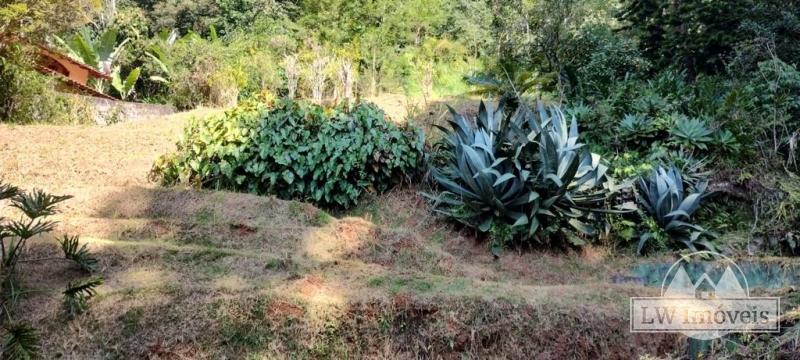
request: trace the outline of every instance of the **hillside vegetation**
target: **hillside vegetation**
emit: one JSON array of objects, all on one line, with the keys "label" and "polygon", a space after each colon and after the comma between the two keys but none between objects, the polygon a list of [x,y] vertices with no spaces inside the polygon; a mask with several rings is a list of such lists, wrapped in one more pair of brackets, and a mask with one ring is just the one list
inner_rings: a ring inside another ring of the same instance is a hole
[{"label": "hillside vegetation", "polygon": [[[0,15],[0,356],[11,359],[46,358],[691,358],[796,359],[800,353],[796,267],[800,253],[800,3],[794,1],[548,0],[3,0]],[[671,333],[633,333],[630,326],[630,297],[656,295],[671,263],[701,253],[706,266],[726,259],[745,264],[754,294],[781,298],[780,332],[767,334],[731,333],[712,340]],[[92,123],[98,108],[75,91],[174,109],[179,113],[157,119],[126,119],[109,110],[104,125]],[[103,74],[80,87],[63,78],[64,65],[42,56],[43,47]]]}]

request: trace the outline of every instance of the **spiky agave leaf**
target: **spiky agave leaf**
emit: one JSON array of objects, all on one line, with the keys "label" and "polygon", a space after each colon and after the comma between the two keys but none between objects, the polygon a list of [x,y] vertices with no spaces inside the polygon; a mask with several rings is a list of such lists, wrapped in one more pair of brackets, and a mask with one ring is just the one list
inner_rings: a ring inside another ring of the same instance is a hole
[{"label": "spiky agave leaf", "polygon": [[[704,238],[714,236],[698,225],[690,223],[691,217],[699,207],[703,199],[710,194],[706,191],[707,181],[703,180],[699,181],[690,189],[685,189],[684,182],[679,170],[673,166],[669,169],[660,166],[653,170],[649,177],[639,177],[639,197],[642,207],[655,219],[657,224],[673,239],[682,243],[691,250],[696,251],[698,246],[714,251],[714,245]],[[640,239],[637,251],[640,253],[649,237],[645,236]]]},{"label": "spiky agave leaf", "polygon": [[[438,202],[443,202],[457,208],[463,218],[480,219],[478,227],[481,231],[488,231],[493,217],[506,217],[512,219],[514,224],[521,225],[528,221],[522,210],[522,205],[535,200],[538,196],[525,189],[524,182],[528,175],[526,170],[518,169],[508,158],[497,158],[492,151],[490,137],[482,130],[478,131],[484,135],[476,137],[476,144],[458,143],[455,148],[455,160],[441,169],[434,169],[433,175],[444,191],[434,198]],[[449,210],[448,214],[459,215]]]},{"label": "spiky agave leaf", "polygon": [[451,154],[446,157],[445,164],[432,170],[433,177],[443,190],[437,195],[423,194],[435,201],[435,205],[440,205],[437,210],[468,225],[476,227],[482,231],[488,231],[495,218],[506,218],[517,227],[529,222],[523,206],[536,201],[539,195],[529,191],[524,184],[530,173],[516,159],[496,156],[501,145],[498,141],[498,135],[504,125],[503,102],[494,110],[491,105],[481,103],[474,127],[461,115],[451,109],[453,118],[450,122],[452,130],[444,129],[447,141],[445,152]]},{"label": "spiky agave leaf", "polygon": [[[545,108],[540,102],[534,115],[541,131],[538,140],[538,153],[531,161],[535,169],[535,176],[531,178],[532,188],[543,197],[539,209],[535,209],[536,223],[544,224],[564,221],[580,233],[591,236],[595,233],[594,228],[590,223],[597,212],[628,212],[630,209],[606,209],[605,202],[617,189],[606,175],[608,168],[602,161],[601,157],[586,150],[584,144],[579,143],[578,125],[573,115],[569,122],[562,111],[557,107]],[[531,235],[537,229],[531,227]],[[579,239],[568,235],[568,239]]]}]

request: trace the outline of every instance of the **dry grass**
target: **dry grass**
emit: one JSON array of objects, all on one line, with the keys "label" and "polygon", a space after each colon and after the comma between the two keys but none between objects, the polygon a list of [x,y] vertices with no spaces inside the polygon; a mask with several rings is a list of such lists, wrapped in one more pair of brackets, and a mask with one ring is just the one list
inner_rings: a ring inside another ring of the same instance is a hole
[{"label": "dry grass", "polygon": [[0,173],[7,181],[19,184],[25,182],[53,190],[79,186],[122,186],[143,185],[147,183],[147,174],[157,156],[173,148],[186,120],[192,116],[203,116],[220,111],[211,109],[202,109],[191,112],[173,115],[161,119],[112,125],[108,127],[43,125],[17,126],[0,124],[0,152],[3,156],[0,166]]},{"label": "dry grass", "polygon": [[[633,335],[627,332],[627,297],[654,291],[634,285],[611,285],[608,279],[633,263],[625,258],[606,259],[600,251],[566,255],[511,253],[496,262],[469,233],[461,233],[432,216],[414,189],[402,189],[366,200],[360,208],[336,218],[308,204],[228,192],[156,187],[145,179],[154,158],[172,147],[186,114],[164,119],[106,127],[0,126],[0,169],[7,181],[29,188],[36,187],[76,196],[63,206],[58,232],[78,234],[100,258],[100,274],[106,279],[89,312],[71,321],[61,315],[59,293],[68,280],[83,274],[66,264],[25,264],[23,281],[35,290],[17,304],[17,312],[43,330],[45,356],[69,359],[124,358],[201,359],[208,358],[340,358],[344,357],[451,358],[471,357],[538,358],[633,358],[645,354],[663,355],[682,346],[672,335]],[[52,256],[59,252],[51,238],[37,239],[26,256]]]}]

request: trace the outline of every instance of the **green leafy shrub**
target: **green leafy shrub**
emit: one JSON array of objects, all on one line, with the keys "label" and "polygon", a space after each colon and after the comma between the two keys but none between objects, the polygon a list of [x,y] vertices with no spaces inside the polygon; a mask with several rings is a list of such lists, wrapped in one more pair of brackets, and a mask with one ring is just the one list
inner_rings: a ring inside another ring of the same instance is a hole
[{"label": "green leafy shrub", "polygon": [[707,181],[699,181],[690,189],[685,189],[683,180],[677,168],[673,167],[668,170],[660,166],[647,177],[640,177],[638,186],[639,190],[639,203],[656,222],[661,231],[649,231],[644,232],[640,237],[637,252],[641,253],[648,241],[652,239],[659,240],[663,237],[661,232],[666,233],[671,240],[678,242],[693,251],[697,251],[700,247],[710,250],[715,250],[714,245],[707,239],[714,236],[699,225],[690,223],[693,214],[699,207],[704,198],[710,194],[706,192]]},{"label": "green leafy shrub", "polygon": [[156,160],[151,176],[153,180],[159,180],[164,184],[172,184],[183,183],[198,187],[225,188],[244,191],[244,184],[247,176],[244,170],[244,163],[250,155],[248,153],[252,141],[250,134],[256,126],[259,116],[266,110],[259,106],[252,106],[248,104],[227,111],[224,116],[218,116],[207,118],[192,118],[177,144],[177,152],[163,155]]},{"label": "green leafy shrub", "polygon": [[[435,201],[438,212],[482,232],[507,233],[509,226],[517,238],[533,239],[542,244],[554,243],[549,236],[558,233],[572,245],[582,245],[584,240],[570,232],[560,232],[562,225],[569,224],[581,234],[594,235],[593,213],[605,210],[605,202],[615,187],[606,177],[607,167],[601,163],[600,157],[585,150],[578,140],[577,122],[573,119],[570,125],[557,107],[546,109],[540,104],[536,112],[522,104],[513,115],[507,116],[504,111],[505,103],[501,101],[496,111],[482,102],[474,126],[463,116],[452,110],[451,130],[441,128],[447,134],[437,156],[438,163],[432,171],[441,191],[434,195],[424,194]],[[493,239],[492,249],[496,253],[503,245],[506,236]]]},{"label": "green leafy shrub", "polygon": [[583,98],[601,96],[606,96],[611,86],[615,81],[647,71],[651,65],[642,56],[633,38],[623,36],[605,24],[590,24],[579,29],[575,37],[566,42],[570,50],[570,56],[565,60],[567,64],[565,73],[567,74],[573,94]]},{"label": "green leafy shrub", "polygon": [[360,195],[366,191],[383,192],[417,171],[423,159],[422,149],[424,140],[421,132],[411,127],[397,125],[389,121],[380,109],[370,103],[360,103],[349,109],[344,107],[326,108],[309,103],[284,99],[270,109],[260,106],[239,107],[220,117],[192,121],[178,145],[178,151],[158,158],[151,176],[165,184],[187,183],[204,187],[222,188],[261,194],[274,194],[282,198],[306,201],[325,206],[348,207],[355,205]]},{"label": "green leafy shrub", "polygon": [[758,71],[752,75],[752,93],[755,106],[752,117],[759,120],[747,124],[749,133],[756,134],[757,146],[767,150],[762,152],[763,157],[773,157],[778,155],[779,150],[787,148],[791,149],[795,147],[790,143],[795,142],[800,124],[800,72],[795,65],[790,65],[778,59],[774,59],[758,63]]},{"label": "green leafy shrub", "polygon": [[800,176],[791,172],[775,172],[771,173],[754,175],[744,173],[741,180],[751,183],[757,183],[761,185],[752,192],[752,209],[755,219],[752,223],[752,228],[754,243],[758,245],[759,249],[769,254],[775,254],[783,256],[789,255],[796,256],[800,255],[800,234],[797,230],[800,226]]}]

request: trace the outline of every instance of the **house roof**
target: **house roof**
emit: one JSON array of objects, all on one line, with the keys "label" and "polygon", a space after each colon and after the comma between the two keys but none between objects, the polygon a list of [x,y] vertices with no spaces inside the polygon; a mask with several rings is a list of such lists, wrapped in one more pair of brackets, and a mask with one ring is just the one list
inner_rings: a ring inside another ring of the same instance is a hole
[{"label": "house roof", "polygon": [[88,86],[84,85],[69,78],[57,72],[47,68],[46,67],[36,66],[37,70],[43,73],[52,75],[63,82],[67,85],[71,87],[76,89],[81,92],[93,96],[111,100],[117,100],[110,96],[96,90]]},{"label": "house roof", "polygon": [[112,80],[110,76],[101,72],[94,68],[73,59],[68,56],[63,55],[55,51],[39,45],[37,47],[40,55],[49,57],[64,61],[70,62],[76,66],[80,67],[87,70],[92,77],[108,80]]}]

